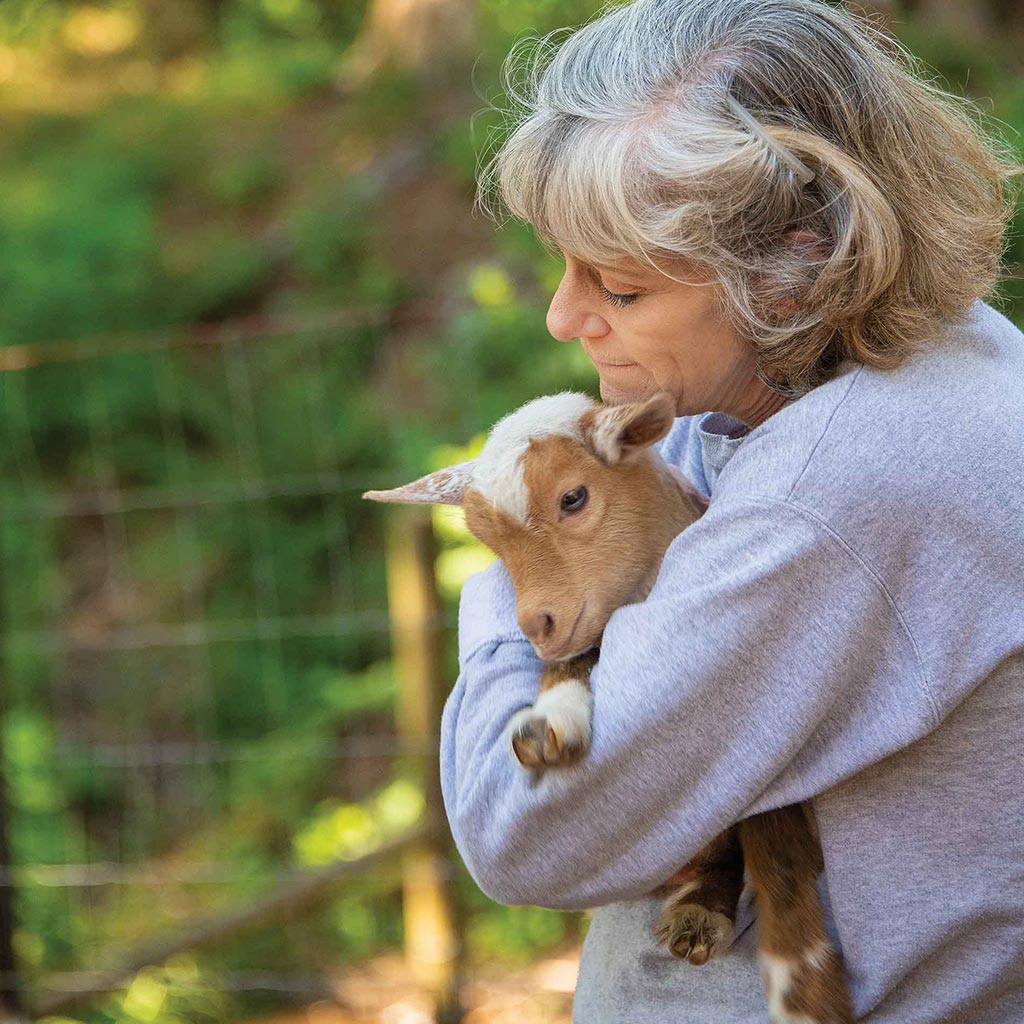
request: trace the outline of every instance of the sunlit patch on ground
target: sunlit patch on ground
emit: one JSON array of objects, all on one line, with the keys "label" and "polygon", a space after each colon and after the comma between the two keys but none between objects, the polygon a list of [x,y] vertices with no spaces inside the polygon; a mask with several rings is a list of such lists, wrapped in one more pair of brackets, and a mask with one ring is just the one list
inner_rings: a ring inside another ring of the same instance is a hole
[{"label": "sunlit patch on ground", "polygon": [[[578,970],[579,950],[574,947],[518,970],[481,966],[474,969],[473,978],[463,991],[464,1024],[570,1024],[572,999]],[[379,957],[353,968],[337,982],[337,1003],[318,1002],[305,1009],[251,1020],[245,1024],[434,1024],[434,1003],[430,996],[416,988],[401,956],[390,955]]]}]

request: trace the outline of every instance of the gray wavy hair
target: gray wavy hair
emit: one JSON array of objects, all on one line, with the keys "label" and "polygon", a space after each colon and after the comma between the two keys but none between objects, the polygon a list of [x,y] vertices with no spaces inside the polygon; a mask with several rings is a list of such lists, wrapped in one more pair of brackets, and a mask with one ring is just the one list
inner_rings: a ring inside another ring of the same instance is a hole
[{"label": "gray wavy hair", "polygon": [[921,77],[915,60],[902,46],[867,22],[818,0],[638,0],[610,10],[567,37],[560,33],[518,44],[506,63],[506,89],[513,102],[508,138],[481,173],[479,199],[486,211],[497,214],[501,205],[533,226],[543,241],[592,265],[641,259],[673,277],[670,267],[687,266],[718,285],[718,313],[757,349],[761,379],[790,394],[800,394],[832,376],[843,359],[890,368],[937,334],[941,322],[961,319],[974,299],[988,295],[998,278],[1003,239],[1013,206],[1005,183],[1020,170],[1009,147],[984,131],[978,108]]}]

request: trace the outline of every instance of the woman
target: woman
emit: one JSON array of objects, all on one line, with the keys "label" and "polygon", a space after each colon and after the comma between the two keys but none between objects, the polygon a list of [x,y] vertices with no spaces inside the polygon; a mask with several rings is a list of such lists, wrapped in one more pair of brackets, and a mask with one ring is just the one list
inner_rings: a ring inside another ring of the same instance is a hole
[{"label": "woman", "polygon": [[565,255],[566,270],[547,317],[554,338],[580,341],[598,371],[604,400],[618,402],[671,390],[680,416],[662,451],[712,497],[709,513],[672,543],[650,598],[611,617],[594,677],[593,747],[580,766],[531,779],[500,742],[508,717],[535,698],[539,665],[516,623],[513,593],[501,564],[466,582],[460,618],[460,677],[443,712],[441,760],[445,800],[456,842],[480,888],[502,903],[597,909],[584,945],[573,1017],[579,1024],[767,1021],[747,911],[730,952],[700,969],[672,960],[651,935],[661,901],[649,893],[731,823],[758,811],[810,800],[818,817],[826,866],[821,887],[860,1017],[878,1024],[1017,1024],[1024,1019],[1024,467],[1024,335],[983,301],[997,275],[1011,162],[976,129],[964,105],[913,77],[896,45],[842,11],[811,0],[646,0],[612,11],[567,39],[536,73],[527,111],[493,164],[503,201]]}]

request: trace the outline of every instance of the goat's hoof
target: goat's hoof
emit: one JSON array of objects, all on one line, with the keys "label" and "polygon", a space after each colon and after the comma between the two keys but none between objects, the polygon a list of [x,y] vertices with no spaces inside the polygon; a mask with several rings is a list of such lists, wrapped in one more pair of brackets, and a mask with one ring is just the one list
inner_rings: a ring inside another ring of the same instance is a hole
[{"label": "goat's hoof", "polygon": [[529,768],[541,768],[571,765],[579,761],[589,747],[591,728],[592,695],[587,685],[579,680],[568,680],[543,691],[535,705],[521,709],[512,716],[507,727],[511,751],[522,766]]},{"label": "goat's hoof", "polygon": [[711,958],[725,951],[732,942],[734,927],[728,917],[698,904],[669,902],[662,910],[655,932],[657,939],[666,946],[673,956],[698,966],[706,964]]},{"label": "goat's hoof", "polygon": [[531,708],[517,713],[510,722],[511,744],[516,758],[524,767],[533,768],[567,766],[578,762],[586,750],[583,738],[575,735],[542,715],[538,715]]}]

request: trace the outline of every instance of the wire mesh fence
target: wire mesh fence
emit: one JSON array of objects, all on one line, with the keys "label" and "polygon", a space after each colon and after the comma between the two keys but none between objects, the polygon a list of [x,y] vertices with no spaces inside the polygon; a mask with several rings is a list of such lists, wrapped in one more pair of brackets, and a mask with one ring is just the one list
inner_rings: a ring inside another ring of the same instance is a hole
[{"label": "wire mesh fence", "polygon": [[[10,1007],[37,1015],[110,999],[174,1006],[182,1019],[224,1021],[259,1009],[268,994],[323,998],[344,959],[410,938],[410,905],[429,918],[418,932],[450,928],[445,892],[453,874],[436,805],[437,714],[443,694],[423,692],[443,677],[451,615],[435,606],[402,627],[386,600],[384,519],[359,496],[395,476],[381,461],[390,421],[386,411],[338,401],[352,382],[370,373],[393,314],[368,310],[223,326],[203,334],[165,332],[0,349],[3,511],[0,520],[0,630],[5,846],[0,846],[0,987]],[[392,648],[413,643],[405,664],[432,661],[431,676],[410,688],[395,671]],[[397,572],[430,590],[428,547]],[[450,936],[424,958],[451,962],[458,952]],[[401,536],[424,536],[423,519],[401,525]]]},{"label": "wire mesh fence", "polygon": [[[0,742],[0,998],[31,1016],[81,1014],[85,1020],[223,1022],[253,1019],[283,1003],[341,999],[340,971],[374,951],[405,946],[417,980],[451,1020],[459,1013],[458,864],[448,858],[436,781],[437,727],[445,683],[453,678],[452,613],[436,603],[429,521],[386,516],[360,499],[363,490],[399,482],[384,453],[402,449],[395,411],[351,398],[354,382],[377,372],[396,320],[391,311],[370,309],[226,324],[213,329],[62,341],[0,349]],[[360,979],[364,988],[392,984],[371,973]]]}]

